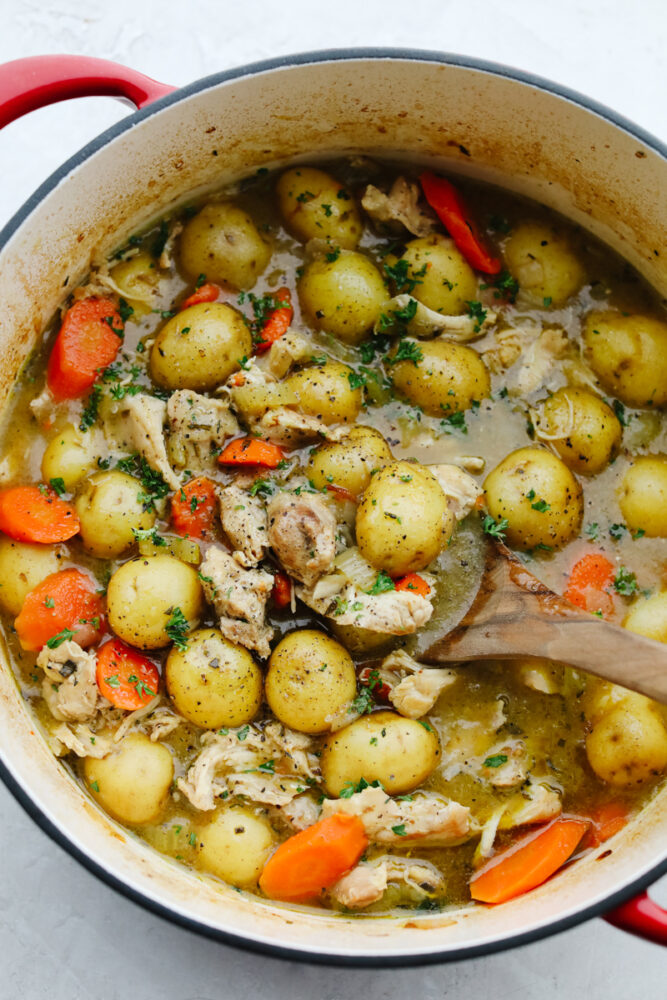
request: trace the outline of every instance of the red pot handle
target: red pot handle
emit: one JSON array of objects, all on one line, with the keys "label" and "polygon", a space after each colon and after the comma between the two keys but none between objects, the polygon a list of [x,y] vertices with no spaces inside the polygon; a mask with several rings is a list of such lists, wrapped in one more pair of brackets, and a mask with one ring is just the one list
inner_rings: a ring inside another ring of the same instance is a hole
[{"label": "red pot handle", "polygon": [[643,892],[605,915],[605,919],[614,926],[643,938],[667,946],[667,911],[652,900],[647,892]]},{"label": "red pot handle", "polygon": [[140,108],[159,98],[172,92],[175,88],[159,82],[117,63],[92,57],[71,55],[47,55],[19,59],[0,65],[0,128],[30,111],[70,98],[86,96],[113,96]]}]

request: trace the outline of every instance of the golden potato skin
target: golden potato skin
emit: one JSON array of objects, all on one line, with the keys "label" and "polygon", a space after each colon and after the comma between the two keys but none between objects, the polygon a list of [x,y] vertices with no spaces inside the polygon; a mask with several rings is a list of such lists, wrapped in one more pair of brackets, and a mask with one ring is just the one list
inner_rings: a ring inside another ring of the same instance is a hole
[{"label": "golden potato skin", "polygon": [[638,599],[632,606],[623,624],[626,629],[655,640],[667,643],[667,591],[663,590],[648,597]]},{"label": "golden potato skin", "polygon": [[351,387],[349,377],[352,373],[352,369],[342,363],[328,359],[326,363],[311,366],[292,373],[285,381],[285,385],[294,392],[299,402],[299,407],[303,413],[319,418],[326,424],[343,423],[354,423],[360,411],[362,402],[362,389]]},{"label": "golden potato skin", "polygon": [[667,457],[663,455],[648,455],[636,458],[624,474],[618,492],[618,499],[625,523],[632,532],[643,531],[647,537],[667,537]]},{"label": "golden potato skin", "polygon": [[71,492],[96,462],[95,439],[91,432],[83,432],[73,425],[69,423],[49,441],[42,458],[41,469],[43,478],[47,482],[52,479],[62,478],[67,491]]},{"label": "golden potato skin", "polygon": [[622,426],[613,411],[603,400],[591,393],[575,387],[565,387],[558,390],[546,400],[542,406],[539,421],[539,431],[546,433],[549,444],[572,470],[585,475],[594,475],[602,471],[619,451],[622,437]]},{"label": "golden potato skin", "polygon": [[110,273],[114,282],[134,311],[134,319],[139,319],[151,313],[151,303],[159,281],[159,269],[153,257],[147,252],[143,250],[133,256],[121,261],[112,268]]},{"label": "golden potato skin", "polygon": [[295,167],[284,172],[278,180],[276,187],[279,208],[287,229],[303,243],[313,238],[325,239],[335,247],[352,250],[357,246],[362,233],[362,225],[358,208],[352,196],[334,177],[322,170],[310,167]]},{"label": "golden potato skin", "polygon": [[235,806],[224,806],[216,811],[211,821],[198,828],[196,845],[197,855],[196,865],[199,869],[214,875],[235,886],[251,886],[256,883],[277,839],[267,819],[262,815],[252,812],[250,808]]},{"label": "golden potato skin", "polygon": [[552,226],[539,222],[531,221],[520,224],[514,228],[505,245],[504,253],[509,271],[518,282],[520,298],[544,307],[563,305],[569,297],[579,291],[586,279],[585,270],[566,238]]},{"label": "golden potato skin", "polygon": [[427,342],[419,340],[418,345],[422,357],[416,364],[409,359],[391,365],[391,375],[395,388],[412,402],[420,407],[431,416],[446,418],[457,412],[470,408],[473,402],[487,397],[490,392],[490,380],[488,372],[480,355],[473,348],[444,340],[437,339]]},{"label": "golden potato skin", "polygon": [[227,304],[214,302],[198,304],[182,310],[166,322],[157,335],[151,351],[150,364],[151,376],[158,385],[170,389],[211,390],[223,383],[233,372],[240,369],[239,359],[250,356],[252,348],[251,334],[239,312]]},{"label": "golden potato skin", "polygon": [[419,721],[405,718],[391,711],[379,711],[363,717],[326,738],[321,758],[321,765],[324,784],[329,795],[338,796],[348,783],[358,784],[363,777],[367,782],[379,781],[387,792],[393,795],[407,793],[420,785],[432,772],[439,762],[441,751],[437,732],[429,725],[425,726]]},{"label": "golden potato skin", "polygon": [[[477,297],[477,280],[475,273],[455,246],[454,241],[440,234],[434,234],[427,237],[418,238],[409,242],[401,259],[409,264],[406,274],[408,282],[396,287],[397,293],[408,292],[429,308],[446,315],[459,315],[467,312],[467,303]],[[415,282],[414,287],[410,289],[411,282]]]},{"label": "golden potato skin", "polygon": [[135,541],[133,529],[144,530],[151,528],[155,522],[155,512],[146,511],[140,498],[142,491],[141,484],[131,476],[118,470],[100,471],[87,480],[75,501],[75,507],[80,520],[80,533],[86,550],[97,557],[110,559],[118,557],[131,548]]},{"label": "golden potato skin", "polygon": [[390,463],[373,476],[358,508],[356,520],[356,540],[362,555],[374,567],[396,577],[424,569],[436,558],[451,536],[454,525],[454,518],[448,507],[446,496],[432,473],[422,465],[400,461]]},{"label": "golden potato skin", "polygon": [[335,260],[317,259],[307,265],[298,281],[298,291],[301,308],[310,325],[326,332],[350,344],[359,344],[378,319],[384,305],[388,300],[389,294],[380,273],[372,262],[361,253],[342,251]]},{"label": "golden potato skin", "polygon": [[266,700],[275,716],[287,726],[299,732],[314,734],[329,732],[331,727],[329,719],[354,699],[357,693],[356,676],[353,661],[342,645],[323,633],[312,629],[299,629],[286,634],[271,653],[265,683]]},{"label": "golden potato skin", "polygon": [[67,561],[67,549],[63,546],[25,543],[13,540],[0,534],[0,608],[15,618],[20,612],[27,594],[49,575],[58,571],[64,567]]},{"label": "golden potato skin", "polygon": [[236,727],[252,721],[262,702],[262,672],[247,649],[229,642],[217,628],[196,630],[189,636],[187,650],[180,650],[174,646],[169,653],[165,667],[165,679],[168,693],[177,711],[192,722],[206,729],[216,729],[223,726]]},{"label": "golden potato skin", "polygon": [[360,496],[369,485],[372,471],[377,470],[392,461],[392,454],[386,441],[380,432],[374,428],[363,426],[356,426],[351,428],[349,435],[340,442],[324,444],[320,446],[311,454],[308,464],[308,474],[314,485],[320,489],[325,489],[329,483],[346,489],[355,496]]},{"label": "golden potato skin", "polygon": [[584,321],[582,333],[586,358],[605,390],[629,406],[638,408],[667,406],[667,324],[651,317],[638,314],[628,316],[612,311],[596,311],[589,314]]},{"label": "golden potato skin", "polygon": [[260,234],[251,217],[244,210],[230,202],[208,204],[185,225],[180,240],[180,261],[185,271],[194,279],[203,273],[208,281],[226,284],[236,290],[250,290],[268,265],[271,255],[270,245]]},{"label": "golden potato skin", "polygon": [[172,641],[165,628],[177,606],[189,622],[191,632],[196,626],[203,611],[203,594],[196,570],[170,555],[160,555],[132,559],[119,567],[109,581],[107,599],[109,623],[115,634],[124,641],[140,649],[153,649],[169,645]]},{"label": "golden potato skin", "polygon": [[586,751],[590,765],[599,778],[616,787],[625,787],[642,783],[653,776],[658,775],[667,767],[667,730],[658,714],[649,704],[641,706],[624,701],[603,715],[594,726],[586,741]]},{"label": "golden potato skin", "polygon": [[[506,530],[508,544],[523,549],[530,549],[539,545],[560,548],[578,533],[583,513],[582,488],[563,461],[545,449],[527,446],[510,453],[486,478],[484,486],[489,514],[497,521],[507,518],[509,524]],[[544,504],[548,505],[547,509],[539,510]]]},{"label": "golden potato skin", "polygon": [[123,823],[138,825],[157,820],[164,808],[174,775],[173,759],[168,749],[158,742],[153,742],[143,733],[130,733],[117,744],[117,749],[102,759],[85,758],[83,764],[84,777],[90,792],[108,813]]}]

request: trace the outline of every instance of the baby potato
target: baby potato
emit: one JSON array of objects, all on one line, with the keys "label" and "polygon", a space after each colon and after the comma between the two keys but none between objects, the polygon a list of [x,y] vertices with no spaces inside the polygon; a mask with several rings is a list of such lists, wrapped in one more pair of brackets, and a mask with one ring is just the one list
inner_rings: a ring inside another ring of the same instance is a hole
[{"label": "baby potato", "polygon": [[455,522],[442,488],[430,471],[421,465],[399,461],[390,463],[373,476],[358,508],[356,519],[356,540],[362,555],[374,567],[396,577],[424,569],[435,559],[451,537]]},{"label": "baby potato", "polygon": [[330,735],[325,741],[321,759],[323,781],[329,795],[338,796],[346,785],[359,783],[362,778],[368,782],[379,781],[387,792],[393,795],[406,793],[422,784],[439,763],[441,752],[438,736],[434,729],[417,720],[405,718],[391,711],[380,711],[361,717],[350,725]]},{"label": "baby potato", "polygon": [[271,256],[271,246],[260,234],[252,219],[244,210],[230,202],[208,204],[185,225],[180,240],[180,261],[185,271],[194,279],[203,273],[208,281],[223,283],[236,290],[250,290],[267,266]]},{"label": "baby potato", "polygon": [[285,382],[286,386],[296,394],[301,412],[321,419],[325,424],[344,423],[354,423],[360,410],[362,401],[362,392],[360,388],[351,388],[349,377],[353,372],[351,368],[339,362],[327,359],[326,363],[311,366],[290,374]]},{"label": "baby potato", "polygon": [[619,504],[627,527],[633,532],[642,531],[649,537],[667,537],[667,457],[663,455],[649,455],[635,458],[623,476],[618,493]]},{"label": "baby potato", "polygon": [[298,281],[298,291],[301,307],[310,324],[350,344],[358,344],[377,321],[389,295],[382,277],[374,264],[361,253],[342,251],[336,260],[316,259],[307,265]]},{"label": "baby potato", "polygon": [[559,548],[577,534],[583,516],[583,502],[581,486],[564,463],[549,451],[535,447],[525,447],[510,453],[487,477],[484,483],[488,512],[497,521],[506,518],[509,523],[506,532],[509,544],[522,549],[530,549],[540,545]]},{"label": "baby potato", "polygon": [[429,415],[447,419],[455,413],[469,408],[474,401],[479,401],[490,394],[490,381],[488,372],[480,355],[473,348],[444,340],[437,339],[429,342],[420,341],[418,347],[420,357],[418,361],[406,360],[391,364],[391,374],[395,388]]},{"label": "baby potato", "polygon": [[168,749],[162,744],[152,741],[143,733],[131,733],[122,739],[111,753],[101,759],[85,758],[83,764],[85,781],[94,797],[108,813],[123,823],[138,825],[157,820],[165,805],[174,775],[173,759]]},{"label": "baby potato", "polygon": [[645,315],[627,315],[611,311],[596,311],[589,314],[584,321],[582,334],[586,359],[605,389],[628,406],[639,408],[667,406],[667,324]]},{"label": "baby potato", "polygon": [[545,438],[570,469],[583,474],[595,475],[604,469],[619,450],[622,437],[622,426],[613,411],[603,400],[591,393],[575,387],[565,387],[558,390],[543,403],[539,420],[539,432],[545,432]]},{"label": "baby potato", "polygon": [[132,529],[143,530],[151,528],[155,522],[155,512],[145,510],[141,499],[142,489],[141,484],[131,476],[117,470],[100,471],[87,479],[75,502],[76,511],[80,521],[80,533],[86,550],[97,557],[110,559],[117,558],[129,549],[136,542]]},{"label": "baby potato", "polygon": [[590,766],[598,777],[612,785],[622,787],[639,784],[660,773],[667,767],[667,730],[657,712],[648,704],[641,706],[634,704],[630,705],[624,700],[596,722],[586,741],[586,750]]},{"label": "baby potato", "polygon": [[313,238],[326,240],[336,247],[352,250],[357,246],[362,233],[362,224],[356,203],[349,192],[331,175],[319,169],[310,167],[295,167],[283,172],[276,185],[279,208],[286,227],[297,239],[304,243]]},{"label": "baby potato", "polygon": [[330,731],[330,719],[355,698],[357,690],[355,669],[352,659],[342,645],[323,633],[312,629],[297,629],[285,635],[272,652],[265,681],[266,699],[274,715],[287,726],[299,732],[316,734]]},{"label": "baby potato", "polygon": [[72,491],[77,484],[95,464],[96,460],[95,436],[90,432],[82,432],[72,424],[68,424],[49,441],[42,458],[41,469],[43,477],[47,482],[52,479],[62,479],[67,491]]},{"label": "baby potato", "polygon": [[182,310],[166,322],[157,335],[151,350],[150,364],[151,376],[158,385],[171,389],[211,390],[223,383],[233,372],[240,369],[239,359],[251,355],[252,341],[250,332],[239,312],[227,304],[214,302],[198,304]]},{"label": "baby potato", "polygon": [[623,623],[624,627],[633,632],[661,642],[667,643],[667,590],[653,594],[647,598],[640,598],[633,604]]},{"label": "baby potato", "polygon": [[351,428],[349,435],[340,442],[323,444],[312,452],[308,464],[308,474],[310,479],[318,489],[325,489],[329,483],[346,489],[355,496],[360,496],[369,485],[372,471],[379,469],[392,461],[392,455],[386,441],[380,432],[373,428],[364,426],[356,426]]},{"label": "baby potato", "polygon": [[352,655],[358,657],[362,656],[367,658],[382,653],[388,653],[393,646],[398,642],[398,637],[385,633],[373,631],[353,624],[343,625],[332,619],[330,626],[334,635]]},{"label": "baby potato", "polygon": [[20,612],[27,594],[47,577],[63,568],[67,559],[67,550],[64,546],[24,543],[13,540],[0,534],[0,608],[15,618]]},{"label": "baby potato", "polygon": [[277,839],[267,819],[262,815],[254,813],[249,807],[226,806],[217,810],[210,822],[200,827],[197,832],[197,867],[224,880],[234,886],[248,886],[256,883]]},{"label": "baby potato", "polygon": [[159,272],[157,264],[151,255],[144,250],[139,253],[115,265],[110,272],[112,279],[133,310],[135,319],[140,319],[150,313],[159,281]]},{"label": "baby potato", "polygon": [[[454,241],[439,233],[409,241],[401,260],[408,264],[404,280],[396,282],[396,293],[408,292],[429,308],[446,315],[459,315],[466,312],[468,302],[476,298],[477,280],[474,272],[456,247]],[[393,260],[388,259],[387,264],[391,267]]]},{"label": "baby potato", "polygon": [[188,639],[187,649],[181,650],[174,646],[168,656],[165,668],[165,680],[168,693],[177,711],[191,722],[206,729],[216,729],[222,726],[237,727],[251,721],[259,709],[262,699],[262,672],[247,649],[229,642],[218,629],[208,628],[193,632]]},{"label": "baby potato", "polygon": [[512,232],[503,250],[509,271],[519,284],[521,298],[540,306],[562,306],[571,295],[577,293],[587,278],[582,264],[573,250],[567,237],[560,233],[552,226],[541,222],[530,221],[519,224]]},{"label": "baby potato", "polygon": [[109,623],[115,634],[124,641],[141,649],[151,649],[166,646],[172,641],[165,628],[179,610],[188,622],[190,633],[196,626],[203,611],[203,594],[196,570],[170,555],[160,555],[138,558],[126,562],[116,570],[109,581],[107,599]]}]

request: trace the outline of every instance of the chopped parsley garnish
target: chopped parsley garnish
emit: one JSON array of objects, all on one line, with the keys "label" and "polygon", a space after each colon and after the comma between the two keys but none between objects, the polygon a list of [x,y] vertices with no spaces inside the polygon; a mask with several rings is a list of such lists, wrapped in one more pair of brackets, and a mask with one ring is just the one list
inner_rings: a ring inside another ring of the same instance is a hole
[{"label": "chopped parsley garnish", "polygon": [[382,788],[382,783],[378,780],[368,781],[362,777],[357,784],[351,781],[347,781],[339,793],[339,798],[350,798],[353,794],[358,793],[370,787],[377,787]]},{"label": "chopped parsley garnish", "polygon": [[49,484],[54,492],[60,497],[67,492],[64,480],[60,477],[56,477],[49,480]]},{"label": "chopped parsley garnish", "polygon": [[407,833],[405,828],[405,824],[399,824],[392,826],[392,832],[396,835],[400,837],[406,837]]},{"label": "chopped parsley garnish", "polygon": [[142,529],[132,528],[132,532],[136,541],[142,541],[147,540],[157,547],[167,547],[167,542],[163,537],[158,534],[157,529],[154,527],[149,529]]},{"label": "chopped parsley garnish", "polygon": [[374,596],[390,591],[395,590],[395,586],[393,581],[390,576],[381,570],[378,573],[375,581],[372,587],[367,592],[369,595]]},{"label": "chopped parsley garnish", "polygon": [[487,315],[487,310],[483,307],[482,303],[476,300],[468,300],[466,302],[468,315],[475,321],[474,330],[476,333],[480,331]]},{"label": "chopped parsley garnish", "polygon": [[540,499],[536,501],[531,503],[531,508],[541,513],[547,512],[551,509],[551,505],[547,503],[544,499]]},{"label": "chopped parsley garnish", "polygon": [[122,321],[126,323],[134,313],[134,308],[128,304],[124,298],[120,298],[118,311]]},{"label": "chopped parsley garnish", "polygon": [[171,615],[165,627],[165,631],[177,649],[183,651],[188,648],[187,637],[189,630],[189,624],[180,607],[176,606],[171,609]]},{"label": "chopped parsley garnish", "polygon": [[484,761],[483,766],[489,768],[496,768],[508,762],[508,755],[500,753],[487,757]]},{"label": "chopped parsley garnish", "polygon": [[482,522],[482,527],[484,532],[494,538],[500,541],[504,541],[506,529],[510,526],[507,518],[501,518],[498,522],[490,515],[485,515]]},{"label": "chopped parsley garnish", "polygon": [[55,607],[55,603],[53,598],[51,597],[46,597],[43,603],[46,608],[50,608],[51,609]]},{"label": "chopped parsley garnish", "polygon": [[61,644],[74,638],[75,632],[68,628],[64,628],[64,629],[47,640],[46,646],[51,649],[57,649]]},{"label": "chopped parsley garnish", "polygon": [[90,783],[90,787],[94,792],[99,793],[99,784],[97,780],[94,781]]},{"label": "chopped parsley garnish", "polygon": [[114,674],[103,678],[106,684],[113,689],[118,689],[120,686],[120,680],[118,674]]},{"label": "chopped parsley garnish", "polygon": [[621,566],[613,582],[614,588],[619,595],[626,596],[632,596],[637,592],[638,586],[635,574],[629,571],[624,567]]},{"label": "chopped parsley garnish", "polygon": [[166,220],[161,220],[158,230],[152,242],[151,251],[155,257],[160,257],[165,248],[169,233],[168,225]]},{"label": "chopped parsley garnish", "polygon": [[336,261],[339,257],[341,252],[339,247],[335,247],[332,251],[325,253],[325,258],[327,262],[332,263]]},{"label": "chopped parsley garnish", "polygon": [[467,426],[464,411],[457,411],[443,418],[440,423],[442,428],[446,433],[450,433],[452,428],[458,430],[467,435]]},{"label": "chopped parsley garnish", "polygon": [[611,537],[615,540],[620,540],[627,531],[628,530],[625,524],[621,523],[615,523],[609,526],[609,533]]},{"label": "chopped parsley garnish", "polygon": [[97,421],[99,405],[102,397],[102,387],[95,384],[88,398],[80,418],[79,429],[84,432],[88,431]]},{"label": "chopped parsley garnish", "polygon": [[498,299],[503,298],[507,300],[511,303],[514,303],[519,290],[519,283],[508,271],[504,270],[491,282],[482,284],[480,287],[485,290],[490,288],[494,288],[494,298]]},{"label": "chopped parsley garnish", "polygon": [[250,730],[250,725],[246,724],[240,728],[237,733],[237,739],[242,742],[246,739],[248,735]]},{"label": "chopped parsley garnish", "polygon": [[151,468],[145,458],[135,453],[117,462],[117,468],[130,475],[134,475],[140,479],[144,492],[139,495],[139,499],[146,511],[155,510],[155,502],[167,496],[170,491],[169,486],[159,472]]},{"label": "chopped parsley garnish", "polygon": [[352,701],[349,710],[350,713],[357,713],[361,715],[371,713],[375,707],[375,701],[370,690],[365,686]]},{"label": "chopped parsley garnish", "polygon": [[[417,285],[422,284],[421,280],[426,273],[427,267],[426,263],[418,272],[412,269],[408,260],[401,258],[393,265],[383,262],[383,268],[388,278],[393,281],[399,293],[405,291],[411,295]],[[408,271],[412,271],[410,276]]]},{"label": "chopped parsley garnish", "polygon": [[367,374],[363,371],[350,371],[347,376],[351,390],[364,387],[366,384]]},{"label": "chopped parsley garnish", "polygon": [[628,426],[630,419],[626,414],[624,405],[618,400],[614,399],[612,402],[612,408],[617,418],[623,427]]},{"label": "chopped parsley garnish", "polygon": [[275,488],[274,484],[272,480],[258,479],[253,484],[249,491],[250,496],[260,496],[267,497],[273,495]]},{"label": "chopped parsley garnish", "polygon": [[586,526],[585,533],[591,541],[597,540],[599,536],[599,525],[596,521]]},{"label": "chopped parsley garnish", "polygon": [[393,356],[387,355],[383,359],[387,365],[393,365],[403,361],[411,361],[416,367],[423,358],[423,353],[417,342],[407,339],[403,339],[399,344],[395,354]]}]

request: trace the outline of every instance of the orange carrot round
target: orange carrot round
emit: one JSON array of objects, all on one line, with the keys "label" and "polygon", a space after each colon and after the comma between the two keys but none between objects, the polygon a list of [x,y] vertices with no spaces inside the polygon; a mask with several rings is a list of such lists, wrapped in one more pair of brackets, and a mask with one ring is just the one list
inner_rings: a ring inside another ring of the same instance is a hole
[{"label": "orange carrot round", "polygon": [[262,890],[268,897],[285,901],[302,902],[313,899],[321,892],[329,888],[354,866],[366,849],[369,842],[362,822],[358,817],[344,814],[334,814],[297,833],[281,844],[267,862],[260,877],[259,884]]},{"label": "orange carrot round", "polygon": [[470,879],[470,892],[474,900],[490,903],[501,903],[527,892],[543,883],[561,867],[573,853],[590,824],[585,820],[572,818],[562,818],[556,820],[536,834],[532,833],[489,861]]},{"label": "orange carrot round", "polygon": [[593,613],[600,611],[606,616],[613,612],[613,599],[608,590],[612,585],[615,573],[614,564],[600,552],[591,552],[586,555],[575,564],[571,571],[564,597],[576,606]]},{"label": "orange carrot round", "polygon": [[145,656],[116,638],[108,641],[98,649],[96,676],[99,692],[116,707],[124,710],[133,711],[149,703],[158,694],[159,672],[154,663]]},{"label": "orange carrot round", "polygon": [[45,487],[31,486],[10,487],[0,491],[0,530],[13,539],[24,542],[51,543],[66,541],[79,532],[80,524],[73,506],[59,498],[55,492]]},{"label": "orange carrot round", "polygon": [[281,448],[271,442],[251,437],[237,438],[228,444],[224,449],[219,458],[220,464],[243,465],[259,465],[275,469],[284,458],[284,454]]},{"label": "orange carrot round", "polygon": [[181,303],[180,308],[182,310],[191,306],[203,303],[208,303],[216,301],[219,295],[221,290],[219,286],[213,283],[204,283]]},{"label": "orange carrot round", "polygon": [[283,608],[289,605],[291,601],[291,582],[289,577],[281,571],[277,571],[274,575],[274,582],[272,590],[272,598],[274,605],[278,608]]},{"label": "orange carrot round", "polygon": [[405,591],[416,594],[423,597],[428,597],[431,588],[427,582],[420,576],[416,573],[410,573],[399,579],[395,580],[395,589],[398,591]]},{"label": "orange carrot round", "polygon": [[179,535],[202,539],[210,537],[213,531],[216,509],[216,497],[215,484],[209,479],[205,477],[199,477],[189,482],[175,493],[171,502],[171,518],[174,529]]},{"label": "orange carrot round", "polygon": [[[69,568],[49,575],[26,596],[23,606],[14,624],[22,648],[28,650],[39,650],[50,640],[73,640],[83,647],[90,646],[99,640],[105,629],[103,604],[100,596],[96,593],[93,581],[78,569]],[[57,646],[59,642],[52,643]]]},{"label": "orange carrot round", "polygon": [[47,369],[47,385],[56,400],[73,399],[84,395],[92,386],[101,370],[113,361],[122,343],[124,323],[113,301],[105,298],[87,298],[77,302],[66,312],[50,356]]},{"label": "orange carrot round", "polygon": [[261,353],[265,351],[289,329],[293,316],[293,310],[290,291],[287,287],[280,287],[273,297],[279,306],[271,312],[260,333],[260,339],[254,347],[255,353]]},{"label": "orange carrot round", "polygon": [[591,813],[591,825],[582,842],[581,847],[592,848],[597,847],[618,832],[627,824],[629,815],[628,807],[625,803],[614,801],[602,805],[594,809]]}]

